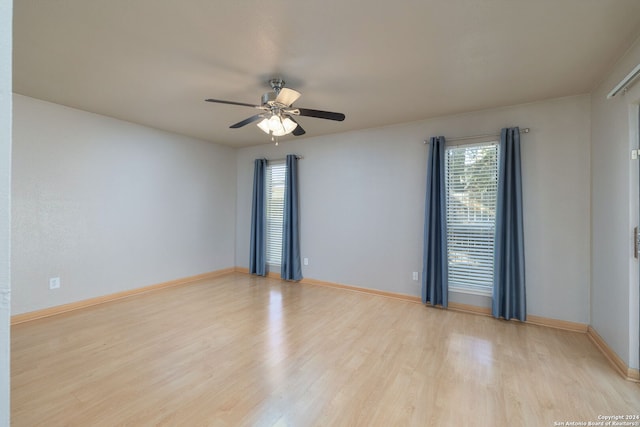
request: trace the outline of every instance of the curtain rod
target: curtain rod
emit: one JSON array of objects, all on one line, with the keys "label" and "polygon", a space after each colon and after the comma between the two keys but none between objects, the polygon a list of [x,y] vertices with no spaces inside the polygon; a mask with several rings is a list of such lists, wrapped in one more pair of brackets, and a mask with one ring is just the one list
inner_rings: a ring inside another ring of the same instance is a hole
[{"label": "curtain rod", "polygon": [[[286,161],[286,156],[285,158],[269,159],[265,157],[264,158],[266,160],[268,161],[266,162]],[[300,155],[296,155],[296,158],[299,159],[299,160],[304,158],[304,157]]]},{"label": "curtain rod", "polygon": [[[446,139],[446,142],[459,141],[474,139],[483,138],[494,137],[498,137],[501,135],[499,134],[485,134],[481,135],[477,135],[461,137]],[[524,128],[520,129],[520,134],[525,134],[530,132],[530,128]],[[424,144],[426,144],[430,141],[426,140],[425,139]]]}]

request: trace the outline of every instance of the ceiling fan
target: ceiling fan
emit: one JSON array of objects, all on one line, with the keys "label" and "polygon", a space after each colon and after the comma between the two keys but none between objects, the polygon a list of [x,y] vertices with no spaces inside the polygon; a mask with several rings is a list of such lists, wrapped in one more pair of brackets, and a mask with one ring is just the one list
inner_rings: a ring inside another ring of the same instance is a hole
[{"label": "ceiling fan", "polygon": [[230,126],[230,128],[239,128],[251,123],[258,121],[257,126],[266,133],[275,137],[286,135],[291,133],[297,137],[306,133],[293,116],[303,116],[319,118],[337,121],[344,121],[345,115],[341,113],[294,107],[291,105],[302,95],[294,90],[284,87],[285,81],[281,79],[270,79],[269,84],[274,91],[263,94],[262,98],[261,105],[256,105],[239,102],[214,99],[206,99],[205,102],[210,102],[234,105],[244,106],[262,110],[262,112],[241,121]]}]

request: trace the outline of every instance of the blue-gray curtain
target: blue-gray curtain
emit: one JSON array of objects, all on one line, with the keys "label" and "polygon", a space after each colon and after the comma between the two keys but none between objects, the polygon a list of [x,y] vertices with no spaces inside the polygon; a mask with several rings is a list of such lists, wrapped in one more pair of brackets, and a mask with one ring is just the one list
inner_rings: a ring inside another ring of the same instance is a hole
[{"label": "blue-gray curtain", "polygon": [[299,219],[299,194],[298,171],[298,159],[296,155],[286,155],[286,166],[285,185],[283,233],[281,268],[281,278],[285,280],[290,280],[297,281],[302,279],[300,252]]},{"label": "blue-gray curtain", "polygon": [[448,267],[447,244],[446,215],[445,159],[445,140],[443,136],[429,138],[429,156],[427,170],[427,184],[425,204],[425,218],[422,286],[422,301],[426,304],[448,306]]},{"label": "blue-gray curtain", "polygon": [[254,173],[253,194],[251,224],[250,257],[249,273],[264,276],[267,274],[266,250],[266,208],[265,185],[267,163],[267,159],[256,159],[254,165]]},{"label": "blue-gray curtain", "polygon": [[492,313],[495,318],[503,317],[507,320],[514,318],[526,321],[525,270],[521,172],[520,147],[520,134],[519,127],[502,129],[501,134],[499,154],[498,189],[496,216],[495,250],[494,257],[494,279]]}]

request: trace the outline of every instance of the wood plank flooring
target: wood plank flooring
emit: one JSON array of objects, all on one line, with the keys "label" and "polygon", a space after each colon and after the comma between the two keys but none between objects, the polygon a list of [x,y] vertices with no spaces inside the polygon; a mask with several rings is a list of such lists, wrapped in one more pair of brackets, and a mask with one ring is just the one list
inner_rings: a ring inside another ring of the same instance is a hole
[{"label": "wood plank flooring", "polygon": [[640,385],[622,380],[585,335],[431,308],[410,302],[325,287],[282,282],[237,273],[180,287],[166,289],[46,319],[16,325],[12,328],[11,421],[13,427],[32,426],[537,426],[552,426],[569,421],[597,421],[601,415],[640,415]]}]

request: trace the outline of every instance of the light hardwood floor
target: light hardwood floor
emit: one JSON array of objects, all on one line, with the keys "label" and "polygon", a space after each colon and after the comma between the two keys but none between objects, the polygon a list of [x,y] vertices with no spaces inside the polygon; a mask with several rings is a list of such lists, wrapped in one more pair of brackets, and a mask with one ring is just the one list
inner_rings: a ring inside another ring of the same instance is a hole
[{"label": "light hardwood floor", "polygon": [[238,273],[185,286],[165,289],[41,320],[15,325],[12,329],[11,421],[13,427],[32,426],[463,426],[551,426],[568,421],[597,421],[599,415],[640,415],[640,385],[622,379],[585,335],[433,308],[410,302],[343,290],[283,282]]}]

